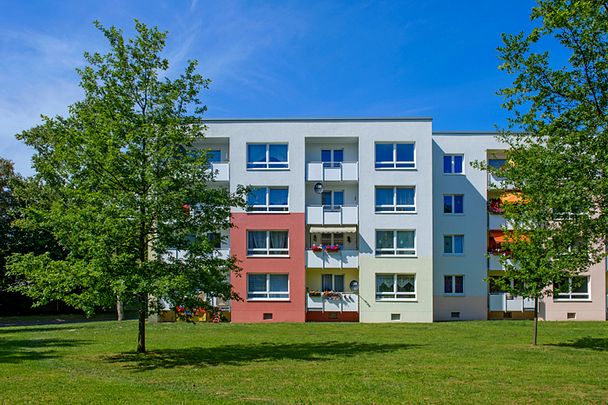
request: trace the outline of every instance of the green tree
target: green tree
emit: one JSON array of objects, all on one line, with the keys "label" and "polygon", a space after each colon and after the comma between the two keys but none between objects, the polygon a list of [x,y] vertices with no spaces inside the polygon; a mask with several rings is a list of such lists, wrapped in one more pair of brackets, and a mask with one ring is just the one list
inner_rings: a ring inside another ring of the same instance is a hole
[{"label": "green tree", "polygon": [[[145,352],[145,321],[158,298],[175,304],[200,305],[201,292],[226,299],[238,299],[228,280],[229,271],[238,271],[236,259],[220,259],[206,234],[230,227],[230,206],[244,206],[244,189],[232,194],[224,188],[208,186],[213,176],[207,165],[206,151],[196,148],[195,142],[202,137],[204,127],[201,116],[205,110],[198,95],[210,83],[196,72],[197,61],[190,61],[181,75],[174,79],[166,78],[170,62],[161,56],[167,34],[135,20],[136,36],[127,40],[116,27],[106,28],[94,22],[109,42],[109,53],[85,53],[86,67],[78,69],[85,98],[70,106],[67,117],[44,117],[41,125],[21,133],[17,137],[35,149],[33,164],[37,173],[22,191],[31,198],[20,226],[48,229],[69,252],[65,260],[57,260],[48,254],[24,254],[13,256],[9,266],[12,273],[26,280],[19,290],[40,302],[59,298],[91,314],[97,307],[113,305],[117,296],[126,303],[136,302],[139,316],[137,352]],[[186,252],[179,260],[169,254],[176,249]]]},{"label": "green tree", "polygon": [[[500,169],[488,168],[505,178],[505,184],[521,191],[524,202],[505,205],[505,215],[513,224],[515,230],[506,247],[514,259],[512,263],[502,258],[507,268],[505,280],[514,279],[515,285],[510,292],[534,299],[557,292],[551,286],[563,285],[563,280],[585,271],[605,255],[603,244],[608,230],[608,182],[606,176],[608,165],[608,143],[606,113],[608,105],[608,5],[603,2],[588,0],[539,0],[530,17],[536,24],[530,33],[503,34],[503,46],[498,48],[503,64],[499,67],[513,77],[513,85],[498,92],[505,98],[504,106],[510,114],[509,126],[497,137],[508,145],[507,163]],[[534,344],[537,325],[535,321]]]}]

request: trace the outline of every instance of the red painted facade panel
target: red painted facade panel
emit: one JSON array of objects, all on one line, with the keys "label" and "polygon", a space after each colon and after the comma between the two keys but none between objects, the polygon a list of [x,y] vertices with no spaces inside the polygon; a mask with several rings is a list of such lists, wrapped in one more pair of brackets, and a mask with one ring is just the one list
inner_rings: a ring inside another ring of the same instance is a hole
[{"label": "red painted facade panel", "polygon": [[[230,232],[231,254],[235,255],[240,261],[239,265],[242,269],[241,273],[231,275],[231,283],[243,301],[232,301],[231,306],[232,322],[238,323],[257,322],[305,322],[305,218],[304,213],[277,214],[263,214],[233,213],[232,220],[235,225]],[[247,273],[273,273],[289,275],[289,301],[247,301]],[[247,230],[288,230],[288,239],[289,257],[247,257]],[[271,319],[264,319],[269,317],[271,313]]]}]

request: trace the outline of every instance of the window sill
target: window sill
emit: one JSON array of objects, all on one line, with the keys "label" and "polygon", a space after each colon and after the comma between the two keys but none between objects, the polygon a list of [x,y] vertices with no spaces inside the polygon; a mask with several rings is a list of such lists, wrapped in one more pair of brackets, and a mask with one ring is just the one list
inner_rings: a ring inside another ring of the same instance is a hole
[{"label": "window sill", "polygon": [[386,214],[393,215],[414,215],[418,213],[417,211],[375,211],[375,214],[384,215],[388,215]]},{"label": "window sill", "polygon": [[443,296],[448,297],[463,297],[466,295],[463,293],[444,293]]},{"label": "window sill", "polygon": [[376,302],[418,302],[418,300],[416,298],[412,299],[400,299],[396,298],[378,299],[376,297]]},{"label": "window sill", "polygon": [[245,170],[250,171],[288,171],[291,169],[288,167],[286,168],[248,168]]},{"label": "window sill", "polygon": [[376,258],[415,258],[419,257],[415,254],[413,255],[390,255],[385,254],[381,255],[375,255]]},{"label": "window sill", "polygon": [[461,217],[465,215],[464,213],[445,213],[444,211],[443,215],[447,217]]},{"label": "window sill", "polygon": [[592,300],[591,298],[587,299],[581,299],[575,298],[577,299],[559,298],[554,298],[553,301],[556,302],[592,302]]},{"label": "window sill", "polygon": [[417,167],[407,168],[403,167],[397,168],[388,167],[384,168],[375,167],[375,170],[380,171],[417,171]]},{"label": "window sill", "polygon": [[288,214],[291,212],[289,211],[246,211],[247,214],[274,214]]},{"label": "window sill", "polygon": [[250,258],[288,258],[291,256],[289,255],[248,255],[245,257]]},{"label": "window sill", "polygon": [[443,173],[443,175],[448,176],[465,176],[465,175],[464,171],[463,173]]},{"label": "window sill", "polygon": [[247,299],[247,302],[290,302],[290,299],[288,298],[281,299],[281,298],[274,299],[270,298],[258,298],[254,299]]},{"label": "window sill", "polygon": [[463,257],[466,255],[463,253],[443,253],[443,256],[450,257]]}]

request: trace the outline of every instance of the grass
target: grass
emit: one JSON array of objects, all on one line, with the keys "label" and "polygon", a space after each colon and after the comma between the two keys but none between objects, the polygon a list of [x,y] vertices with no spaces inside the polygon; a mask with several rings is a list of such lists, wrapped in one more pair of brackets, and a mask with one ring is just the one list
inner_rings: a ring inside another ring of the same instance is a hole
[{"label": "grass", "polygon": [[416,324],[199,324],[169,323],[148,325],[147,355],[134,354],[137,322],[102,322],[0,327],[0,403],[212,403],[304,403],[327,404],[352,403],[608,403],[608,322],[540,323],[540,346],[529,345],[533,325],[528,321],[498,321]]}]

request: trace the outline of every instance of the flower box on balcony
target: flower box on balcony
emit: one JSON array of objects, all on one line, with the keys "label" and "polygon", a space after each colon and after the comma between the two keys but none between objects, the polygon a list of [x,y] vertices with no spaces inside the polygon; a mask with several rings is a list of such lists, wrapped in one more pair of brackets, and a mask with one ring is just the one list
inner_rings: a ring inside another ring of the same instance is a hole
[{"label": "flower box on balcony", "polygon": [[331,253],[335,253],[340,251],[340,246],[338,245],[330,245],[325,247],[326,252]]},{"label": "flower box on balcony", "polygon": [[323,246],[321,246],[313,245],[311,248],[312,251],[315,252],[321,252],[323,250]]}]

